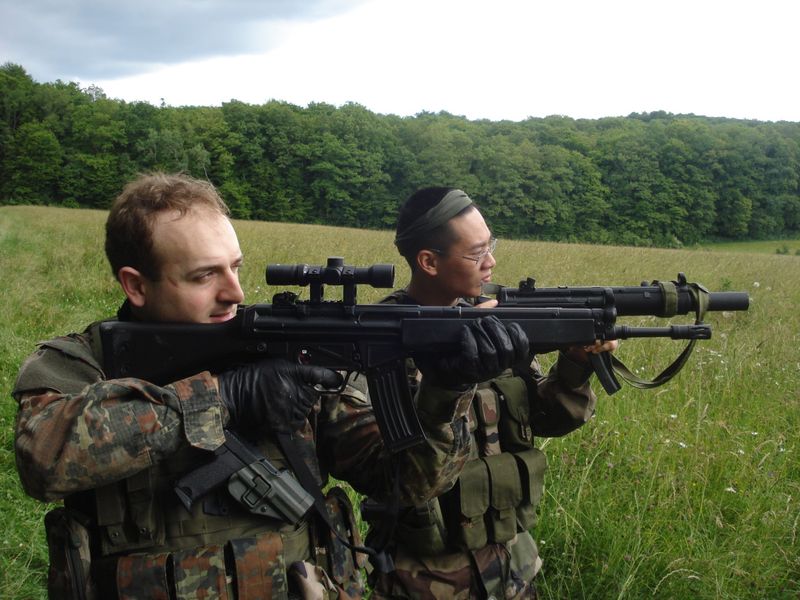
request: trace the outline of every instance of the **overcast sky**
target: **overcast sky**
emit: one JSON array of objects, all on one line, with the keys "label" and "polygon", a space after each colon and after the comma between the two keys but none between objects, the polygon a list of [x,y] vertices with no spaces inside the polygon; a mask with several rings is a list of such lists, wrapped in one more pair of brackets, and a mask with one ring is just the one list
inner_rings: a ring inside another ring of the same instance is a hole
[{"label": "overcast sky", "polygon": [[98,85],[112,98],[172,105],[216,105],[234,99],[257,105],[277,98],[305,107],[309,102],[358,103],[377,113],[405,115],[444,111],[474,119],[513,120],[559,114],[583,119],[655,111],[753,119],[800,121],[799,34],[800,1],[791,0],[135,0],[0,0],[0,62],[20,63],[37,82],[61,80]]}]

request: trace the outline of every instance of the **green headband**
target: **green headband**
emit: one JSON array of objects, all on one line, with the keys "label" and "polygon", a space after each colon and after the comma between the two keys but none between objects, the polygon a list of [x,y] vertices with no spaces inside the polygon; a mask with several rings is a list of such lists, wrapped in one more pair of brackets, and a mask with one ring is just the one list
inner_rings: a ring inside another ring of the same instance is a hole
[{"label": "green headband", "polygon": [[402,232],[398,232],[395,239],[395,245],[414,239],[425,233],[429,232],[446,223],[466,208],[471,205],[472,201],[466,193],[461,190],[455,189],[447,193],[442,200],[419,217]]}]

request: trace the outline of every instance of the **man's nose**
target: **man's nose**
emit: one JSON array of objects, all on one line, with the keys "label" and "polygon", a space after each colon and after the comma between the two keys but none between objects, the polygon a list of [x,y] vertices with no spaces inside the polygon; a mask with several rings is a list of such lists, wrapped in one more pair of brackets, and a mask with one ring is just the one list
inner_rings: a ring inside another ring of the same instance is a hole
[{"label": "man's nose", "polygon": [[239,281],[238,273],[231,271],[226,274],[225,280],[219,295],[221,300],[229,303],[238,304],[243,302],[244,298],[244,294]]}]

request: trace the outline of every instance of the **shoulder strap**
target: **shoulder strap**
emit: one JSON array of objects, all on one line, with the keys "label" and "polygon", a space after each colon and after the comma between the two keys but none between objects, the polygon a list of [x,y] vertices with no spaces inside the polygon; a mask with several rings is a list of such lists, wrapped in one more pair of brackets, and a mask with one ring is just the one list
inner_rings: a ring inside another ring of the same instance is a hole
[{"label": "shoulder strap", "polygon": [[[314,506],[327,527],[334,533],[341,543],[353,551],[362,553],[376,559],[386,560],[387,555],[385,551],[385,547],[388,540],[379,548],[355,545],[349,540],[345,539],[333,523],[329,514],[321,491],[307,465],[302,458],[303,454],[295,445],[295,441],[291,434],[283,433],[277,433],[277,439],[296,477],[304,489],[312,495],[314,502]],[[394,494],[395,499],[399,494]]]},{"label": "shoulder strap", "polygon": [[[691,354],[697,340],[690,340],[682,352],[671,364],[652,380],[643,379],[634,374],[627,366],[611,354],[611,362],[615,373],[631,385],[641,389],[648,389],[660,386],[672,379],[683,367]],[[708,290],[699,283],[685,283],[696,307],[695,324],[701,324],[708,306]],[[678,296],[677,291],[677,283],[672,281],[668,282],[653,281],[653,284],[659,286],[664,294],[665,302],[664,316],[668,317],[676,314]]]}]

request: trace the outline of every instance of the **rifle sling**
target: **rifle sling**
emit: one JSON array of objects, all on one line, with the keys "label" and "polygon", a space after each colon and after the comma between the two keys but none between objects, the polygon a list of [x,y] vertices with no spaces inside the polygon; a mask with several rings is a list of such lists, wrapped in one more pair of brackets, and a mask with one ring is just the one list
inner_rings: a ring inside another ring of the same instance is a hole
[{"label": "rifle sling", "polygon": [[[303,488],[313,496],[314,506],[326,525],[346,547],[356,552],[365,554],[375,559],[392,562],[386,551],[387,538],[378,548],[363,546],[357,546],[343,536],[334,525],[329,514],[320,488],[302,457],[302,453],[296,445],[294,438],[288,433],[276,433],[278,441],[293,471]],[[397,474],[394,475],[395,486],[398,486]],[[395,504],[399,494],[395,493],[393,495]]]},{"label": "rifle sling", "polygon": [[[652,380],[643,379],[634,374],[622,361],[612,355],[611,360],[615,373],[632,386],[642,389],[648,389],[658,387],[664,384],[674,377],[683,367],[691,354],[697,340],[692,339],[676,359],[658,375]],[[702,285],[690,282],[687,286],[696,308],[695,325],[701,324],[707,309],[709,300],[708,292]],[[665,316],[674,316],[677,303],[677,297],[676,282],[660,282],[656,281],[652,283],[660,286],[665,300]]]}]

